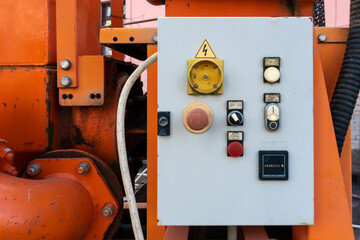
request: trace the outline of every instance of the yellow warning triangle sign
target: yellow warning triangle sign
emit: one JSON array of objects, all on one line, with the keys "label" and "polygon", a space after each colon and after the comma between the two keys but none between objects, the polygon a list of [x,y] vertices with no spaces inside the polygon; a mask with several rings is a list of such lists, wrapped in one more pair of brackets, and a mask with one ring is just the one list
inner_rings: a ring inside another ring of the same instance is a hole
[{"label": "yellow warning triangle sign", "polygon": [[205,38],[196,54],[194,58],[217,58],[207,39]]}]

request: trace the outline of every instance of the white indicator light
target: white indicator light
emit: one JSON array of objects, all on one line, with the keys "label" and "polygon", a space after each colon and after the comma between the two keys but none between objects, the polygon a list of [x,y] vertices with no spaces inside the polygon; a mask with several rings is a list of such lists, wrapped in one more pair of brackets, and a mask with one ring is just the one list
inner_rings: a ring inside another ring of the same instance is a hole
[{"label": "white indicator light", "polygon": [[271,67],[267,68],[264,72],[264,76],[265,80],[271,83],[277,82],[280,78],[280,72],[277,68],[273,67]]}]

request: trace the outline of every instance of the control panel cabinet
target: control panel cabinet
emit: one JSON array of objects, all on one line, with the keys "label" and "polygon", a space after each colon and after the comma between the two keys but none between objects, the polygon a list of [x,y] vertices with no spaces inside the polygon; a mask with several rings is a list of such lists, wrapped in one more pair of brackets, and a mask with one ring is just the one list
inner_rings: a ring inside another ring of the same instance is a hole
[{"label": "control panel cabinet", "polygon": [[310,18],[159,18],[158,102],[158,225],[314,225],[314,154],[313,131],[313,25]]}]

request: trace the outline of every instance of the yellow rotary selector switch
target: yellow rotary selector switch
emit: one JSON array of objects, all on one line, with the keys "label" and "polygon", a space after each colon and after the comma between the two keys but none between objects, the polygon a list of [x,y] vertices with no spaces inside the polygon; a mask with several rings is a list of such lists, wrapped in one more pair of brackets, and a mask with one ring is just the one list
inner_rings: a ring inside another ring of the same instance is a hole
[{"label": "yellow rotary selector switch", "polygon": [[217,58],[207,39],[204,39],[194,58],[188,60],[188,94],[192,95],[195,94],[223,94],[223,60]]},{"label": "yellow rotary selector switch", "polygon": [[223,61],[219,59],[209,59],[203,60],[192,59],[188,61],[188,94],[223,94],[223,89],[222,85],[223,81],[223,71],[222,73],[223,65]]}]

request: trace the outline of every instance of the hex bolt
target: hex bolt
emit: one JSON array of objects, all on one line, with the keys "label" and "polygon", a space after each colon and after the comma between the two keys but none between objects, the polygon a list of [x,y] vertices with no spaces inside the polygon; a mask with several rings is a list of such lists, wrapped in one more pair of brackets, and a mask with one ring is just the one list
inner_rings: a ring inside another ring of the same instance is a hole
[{"label": "hex bolt", "polygon": [[72,83],[72,79],[70,77],[66,76],[62,77],[64,78],[61,78],[60,82],[63,87],[70,87]]},{"label": "hex bolt", "polygon": [[110,203],[106,203],[103,208],[102,211],[102,213],[103,217],[110,218],[115,212],[115,208],[114,204]]},{"label": "hex bolt", "polygon": [[28,175],[32,177],[38,175],[41,171],[41,165],[38,163],[33,163],[31,164],[27,167],[26,172]]},{"label": "hex bolt", "polygon": [[152,38],[152,39],[154,42],[158,42],[158,37],[156,33]]},{"label": "hex bolt", "polygon": [[83,175],[88,173],[90,171],[91,167],[89,163],[85,161],[82,162],[78,165],[77,172],[79,175]]},{"label": "hex bolt", "polygon": [[317,36],[319,42],[325,42],[327,40],[327,36],[324,34],[319,34],[318,37]]},{"label": "hex bolt", "polygon": [[60,67],[64,70],[66,71],[70,69],[72,65],[70,61],[66,59],[62,60],[60,63]]}]

